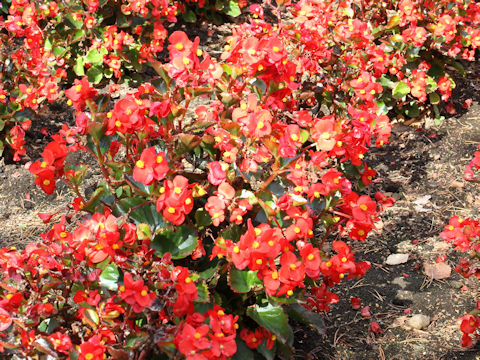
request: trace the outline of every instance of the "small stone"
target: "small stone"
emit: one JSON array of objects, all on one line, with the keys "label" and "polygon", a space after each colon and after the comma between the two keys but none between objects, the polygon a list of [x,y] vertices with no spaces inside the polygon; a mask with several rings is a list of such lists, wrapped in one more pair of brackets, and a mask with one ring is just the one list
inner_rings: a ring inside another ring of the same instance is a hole
[{"label": "small stone", "polygon": [[415,247],[411,240],[406,240],[397,244],[397,251],[402,252],[408,252],[413,249],[415,248]]},{"label": "small stone", "polygon": [[408,261],[409,255],[407,254],[403,254],[397,253],[399,254],[392,254],[387,257],[386,262],[387,265],[397,265],[405,263]]},{"label": "small stone", "polygon": [[413,301],[413,292],[408,290],[398,290],[396,295],[395,298],[402,301]]},{"label": "small stone", "polygon": [[402,289],[404,289],[408,286],[408,282],[406,281],[404,277],[396,277],[392,282],[392,284],[397,285]]},{"label": "small stone", "polygon": [[420,314],[416,314],[411,317],[411,318],[407,320],[407,325],[413,328],[420,330],[426,327],[430,324],[430,317],[426,315]]}]

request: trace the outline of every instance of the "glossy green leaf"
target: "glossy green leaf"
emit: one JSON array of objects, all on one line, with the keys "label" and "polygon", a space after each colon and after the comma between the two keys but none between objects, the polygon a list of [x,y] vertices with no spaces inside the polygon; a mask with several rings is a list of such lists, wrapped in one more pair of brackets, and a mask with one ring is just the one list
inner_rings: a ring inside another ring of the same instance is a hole
[{"label": "glossy green leaf", "polygon": [[258,346],[256,350],[267,360],[274,360],[275,358],[276,347],[275,344],[271,350],[267,349],[266,342],[267,341],[262,341],[262,343]]},{"label": "glossy green leaf", "polygon": [[239,6],[237,1],[231,0],[230,0],[225,3],[224,12],[226,14],[230,16],[235,17],[239,16],[241,14],[241,10]]},{"label": "glossy green leaf", "polygon": [[210,302],[210,294],[208,288],[208,286],[203,282],[197,282],[196,285],[198,295],[196,299],[195,298],[195,302],[207,303]]},{"label": "glossy green leaf", "polygon": [[99,323],[99,317],[97,312],[93,309],[89,308],[85,308],[84,311],[84,318],[89,325],[93,328],[95,328]]},{"label": "glossy green leaf", "polygon": [[401,81],[399,82],[398,82],[393,90],[392,94],[395,99],[401,99],[410,93],[410,87],[405,83]]},{"label": "glossy green leaf", "polygon": [[74,71],[77,76],[83,76],[85,75],[84,68],[84,57],[79,56],[76,60],[74,65],[73,68]]},{"label": "glossy green leaf", "polygon": [[195,213],[195,219],[197,224],[201,226],[207,226],[211,224],[212,224],[212,218],[208,212],[203,208],[199,208]]},{"label": "glossy green leaf", "polygon": [[383,86],[381,87],[393,89],[395,86],[396,85],[394,81],[390,80],[389,78],[384,75],[382,75],[378,80],[378,82]]},{"label": "glossy green leaf", "polygon": [[289,331],[288,326],[288,319],[286,314],[281,306],[273,305],[269,303],[267,306],[262,307],[258,305],[253,305],[247,309],[247,315],[249,316],[259,324],[277,336],[278,339],[285,343],[288,339],[288,335]]},{"label": "glossy green leaf", "polygon": [[181,225],[174,230],[168,229],[155,236],[150,246],[157,251],[161,255],[166,253],[170,253],[173,259],[181,259],[190,255],[198,244],[198,239],[196,229],[187,225]]},{"label": "glossy green leaf", "polygon": [[190,9],[189,10],[182,14],[182,18],[187,22],[193,23],[196,22],[197,18],[194,12]]},{"label": "glossy green leaf", "polygon": [[107,265],[102,272],[99,279],[100,281],[100,285],[108,289],[109,290],[116,291],[118,287],[118,282],[120,275],[117,267],[114,263],[110,263],[112,264]]},{"label": "glossy green leaf", "polygon": [[250,291],[258,282],[257,273],[256,271],[246,270],[239,270],[234,267],[230,270],[228,277],[229,284],[232,290],[237,293],[246,293]]},{"label": "glossy green leaf", "polygon": [[405,105],[402,109],[405,114],[406,115],[411,118],[413,118],[419,116],[420,111],[419,110],[418,104],[415,102],[414,103]]},{"label": "glossy green leaf", "polygon": [[239,241],[241,235],[243,234],[244,230],[243,228],[237,225],[234,224],[229,227],[228,226],[225,230],[221,232],[222,237],[226,238],[224,239],[229,239],[235,242]]},{"label": "glossy green leaf", "polygon": [[435,105],[440,103],[440,96],[435,92],[431,93],[430,92],[429,97],[430,103]]},{"label": "glossy green leaf", "polygon": [[113,208],[113,212],[115,216],[120,216],[124,214],[128,214],[129,218],[131,218],[137,225],[143,223],[148,224],[153,232],[159,229],[167,226],[167,225],[160,213],[156,212],[156,207],[154,203],[150,203],[144,199],[133,197],[127,198],[121,200],[116,203]]},{"label": "glossy green leaf", "polygon": [[[100,138],[99,145],[98,147],[100,150],[101,155],[105,155],[109,148],[113,139],[112,136],[108,136],[104,135]],[[98,157],[98,150],[96,145],[95,142],[92,137],[88,137],[87,140],[87,145]]]},{"label": "glossy green leaf", "polygon": [[63,47],[59,46],[55,46],[52,51],[54,55],[58,57],[62,57],[67,51],[68,50]]},{"label": "glossy green leaf", "polygon": [[147,343],[150,339],[151,335],[149,333],[145,332],[137,332],[128,336],[128,337],[126,341],[126,347],[132,349],[136,349],[142,346]]},{"label": "glossy green leaf", "polygon": [[298,304],[292,304],[287,307],[287,311],[291,318],[310,326],[316,330],[320,335],[324,335],[326,332],[326,326],[323,317],[317,313],[313,312]]},{"label": "glossy green leaf", "polygon": [[88,81],[94,84],[97,84],[102,80],[103,76],[103,70],[102,68],[97,66],[94,66],[87,70],[87,73]]},{"label": "glossy green leaf", "polygon": [[152,194],[154,190],[154,187],[155,186],[151,185],[148,186],[134,180],[132,176],[125,174],[125,179],[135,188],[144,193],[148,194]]},{"label": "glossy green leaf", "polygon": [[93,65],[98,65],[103,63],[103,55],[100,51],[96,49],[92,49],[87,53],[86,58],[87,62]]},{"label": "glossy green leaf", "polygon": [[77,42],[83,39],[85,35],[85,31],[82,29],[76,30],[72,38],[72,43],[75,42]]},{"label": "glossy green leaf", "polygon": [[232,360],[252,360],[255,358],[254,353],[250,348],[248,348],[244,341],[239,337],[241,336],[237,336],[236,339],[237,351],[232,358]]}]

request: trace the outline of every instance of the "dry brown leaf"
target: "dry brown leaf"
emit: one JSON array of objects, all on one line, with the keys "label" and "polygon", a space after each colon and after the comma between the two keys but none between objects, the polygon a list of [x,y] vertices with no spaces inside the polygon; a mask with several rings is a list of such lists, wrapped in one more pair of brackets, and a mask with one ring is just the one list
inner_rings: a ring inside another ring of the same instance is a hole
[{"label": "dry brown leaf", "polygon": [[436,280],[445,279],[449,277],[450,277],[452,269],[449,265],[443,262],[439,263],[426,263],[425,266],[425,274],[431,278]]}]

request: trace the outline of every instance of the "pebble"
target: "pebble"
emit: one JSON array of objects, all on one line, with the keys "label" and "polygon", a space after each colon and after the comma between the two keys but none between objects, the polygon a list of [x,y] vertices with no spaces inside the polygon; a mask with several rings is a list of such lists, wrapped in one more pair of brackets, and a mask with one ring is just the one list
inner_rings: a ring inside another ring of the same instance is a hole
[{"label": "pebble", "polygon": [[422,314],[416,314],[411,317],[411,318],[407,320],[407,325],[413,328],[420,330],[426,327],[430,324],[430,317],[426,315]]},{"label": "pebble", "polygon": [[392,284],[397,285],[402,289],[404,289],[408,286],[408,282],[406,281],[404,277],[396,277],[392,282]]},{"label": "pebble", "polygon": [[407,254],[403,254],[397,253],[399,254],[392,254],[387,257],[386,262],[387,265],[397,265],[402,264],[407,262],[408,260],[409,255]]},{"label": "pebble", "polygon": [[408,301],[413,301],[413,292],[408,290],[398,290],[396,295],[395,298],[399,300]]},{"label": "pebble", "polygon": [[410,251],[411,250],[415,248],[415,246],[413,245],[411,240],[406,240],[397,244],[397,251],[404,252]]}]

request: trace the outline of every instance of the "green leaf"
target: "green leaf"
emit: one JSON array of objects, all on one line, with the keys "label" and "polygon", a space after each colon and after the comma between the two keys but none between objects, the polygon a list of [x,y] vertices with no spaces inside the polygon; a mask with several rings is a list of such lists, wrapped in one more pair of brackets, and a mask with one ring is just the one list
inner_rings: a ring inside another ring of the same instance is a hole
[{"label": "green leaf", "polygon": [[[154,203],[150,203],[143,199],[139,198],[132,197],[123,199],[116,203],[113,208],[113,212],[115,216],[119,216],[123,214],[129,214],[129,218],[131,218],[137,225],[143,223],[148,224],[153,232],[161,228],[165,228],[167,225],[164,220],[160,213],[156,212],[156,207]],[[130,209],[135,208],[134,211]]]},{"label": "green leaf", "polygon": [[199,208],[195,213],[195,219],[197,224],[201,226],[207,226],[211,224],[212,222],[212,218],[207,211],[203,208]]},{"label": "green leaf", "polygon": [[228,0],[230,1],[226,2],[224,9],[224,13],[232,17],[236,17],[240,15],[241,14],[241,10],[239,6],[238,7],[238,2],[233,0]]},{"label": "green leaf", "polygon": [[447,62],[448,64],[452,66],[464,77],[466,76],[466,72],[463,66],[458,62],[452,59],[448,59]]},{"label": "green leaf", "polygon": [[103,55],[100,51],[96,49],[92,49],[87,53],[86,58],[87,62],[93,65],[98,65],[103,63]]},{"label": "green leaf", "polygon": [[208,288],[208,286],[203,282],[199,282],[195,284],[196,286],[198,295],[196,299],[195,298],[195,302],[207,303],[210,302],[210,294]]},{"label": "green leaf", "polygon": [[378,80],[378,82],[383,86],[381,87],[393,89],[395,86],[395,82],[390,79],[384,75],[382,75]]},{"label": "green leaf", "polygon": [[67,51],[68,50],[63,47],[59,46],[55,46],[52,51],[54,55],[58,57],[62,57]]},{"label": "green leaf", "polygon": [[411,103],[413,104],[405,105],[402,109],[404,112],[408,117],[413,118],[419,116],[419,108],[417,103],[415,102]]},{"label": "green leaf", "polygon": [[89,308],[85,308],[84,311],[84,317],[88,324],[93,328],[95,328],[99,323],[99,317],[97,312],[93,309]]},{"label": "green leaf", "polygon": [[94,84],[97,84],[102,80],[103,76],[103,69],[99,68],[101,67],[94,66],[87,70],[88,81]]},{"label": "green leaf", "polygon": [[431,104],[436,105],[440,103],[440,96],[435,92],[429,94],[429,99]]},{"label": "green leaf", "polygon": [[154,187],[155,186],[151,185],[148,186],[134,180],[132,176],[125,174],[125,179],[135,188],[139,190],[144,193],[148,194],[152,194],[154,190]]},{"label": "green leaf", "polygon": [[183,19],[187,22],[193,23],[196,22],[197,18],[194,12],[190,9],[188,11],[182,14]]},{"label": "green leaf", "polygon": [[176,151],[177,155],[181,155],[194,149],[200,145],[203,139],[199,136],[191,134],[186,134],[182,133],[175,136],[176,144]]},{"label": "green leaf", "polygon": [[85,31],[82,29],[75,31],[73,38],[72,39],[72,43],[75,42],[82,40],[82,39],[85,35]]},{"label": "green leaf", "polygon": [[250,84],[255,86],[256,87],[260,90],[261,94],[265,94],[266,92],[267,87],[266,83],[262,80],[258,78],[254,79],[256,80],[250,81]]},{"label": "green leaf", "polygon": [[249,307],[247,310],[247,315],[257,322],[257,323],[277,336],[278,339],[285,343],[288,339],[288,319],[282,307],[280,306],[273,305],[269,303],[266,307],[261,307],[257,304]]},{"label": "green leaf", "polygon": [[27,108],[24,109],[26,110],[16,112],[14,116],[15,120],[19,122],[25,122],[23,121],[34,119],[35,115],[35,114],[31,109]]},{"label": "green leaf", "polygon": [[234,292],[239,293],[247,293],[258,283],[257,272],[249,270],[239,270],[234,267],[229,271],[228,281],[231,288]]},{"label": "green leaf", "polygon": [[151,247],[156,250],[162,255],[166,253],[170,253],[173,259],[181,259],[190,255],[196,247],[198,243],[197,231],[193,227],[186,225],[181,225],[174,230],[168,229],[155,236],[151,244]]},{"label": "green leaf", "polygon": [[232,360],[252,360],[254,359],[254,355],[253,351],[249,348],[247,346],[244,341],[239,337],[241,336],[237,336],[236,339],[237,351],[232,358]]},{"label": "green leaf", "polygon": [[51,50],[53,46],[52,44],[52,40],[50,38],[46,38],[45,42],[44,47],[46,50]]},{"label": "green leaf", "polygon": [[[112,136],[110,136],[102,135],[99,142],[99,147],[101,154],[102,155],[103,155],[107,152],[110,147],[111,143],[113,139]],[[93,137],[88,137],[87,140],[87,146],[98,156],[99,156],[96,145],[92,138]]]},{"label": "green leaf", "polygon": [[399,82],[398,82],[393,90],[392,94],[395,99],[401,99],[410,93],[410,87],[405,83],[401,81]]},{"label": "green leaf", "polygon": [[79,76],[83,76],[85,75],[84,68],[84,57],[80,56],[76,58],[75,64],[73,67],[73,69],[76,75]]},{"label": "green leaf", "polygon": [[139,332],[132,334],[127,338],[126,343],[126,347],[132,349],[136,349],[142,346],[147,343],[150,339],[150,334],[146,332]]},{"label": "green leaf", "polygon": [[118,14],[120,15],[117,14],[117,26],[121,28],[125,28],[131,26],[132,22],[133,21],[129,19],[122,13]]},{"label": "green leaf", "polygon": [[275,355],[276,349],[275,344],[274,344],[273,348],[269,350],[266,345],[266,341],[262,341],[262,343],[258,346],[256,350],[261,354],[262,354],[265,359],[268,360],[273,360],[275,359]]},{"label": "green leaf", "polygon": [[431,67],[428,71],[427,73],[428,75],[433,77],[438,80],[441,77],[445,75],[444,70],[441,64],[437,62],[434,62]]},{"label": "green leaf", "polygon": [[298,304],[293,304],[288,306],[288,313],[290,317],[305,324],[310,326],[316,330],[320,335],[324,335],[326,332],[326,328],[324,320],[322,316],[317,313],[313,312]]},{"label": "green leaf", "polygon": [[221,233],[222,237],[226,238],[224,239],[229,239],[235,242],[239,241],[240,238],[244,231],[245,230],[241,227],[237,225],[234,224],[229,227],[228,227],[223,231]]},{"label": "green leaf", "polygon": [[223,10],[225,6],[225,2],[222,0],[216,0],[215,3],[215,9],[219,11],[222,11]]},{"label": "green leaf", "polygon": [[118,287],[118,282],[120,275],[116,265],[114,263],[110,263],[112,264],[107,265],[102,272],[99,279],[100,281],[100,285],[108,289],[109,290],[116,291]]}]

